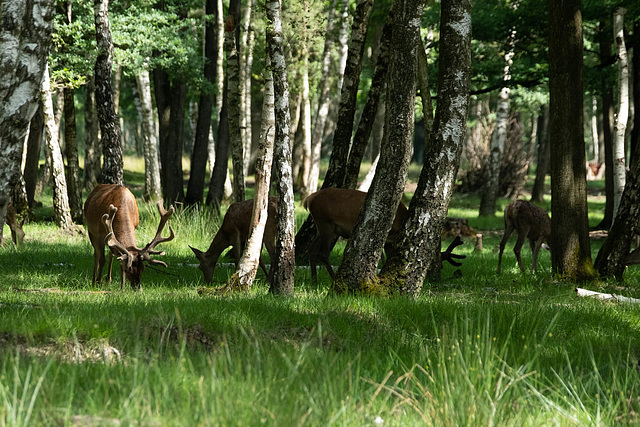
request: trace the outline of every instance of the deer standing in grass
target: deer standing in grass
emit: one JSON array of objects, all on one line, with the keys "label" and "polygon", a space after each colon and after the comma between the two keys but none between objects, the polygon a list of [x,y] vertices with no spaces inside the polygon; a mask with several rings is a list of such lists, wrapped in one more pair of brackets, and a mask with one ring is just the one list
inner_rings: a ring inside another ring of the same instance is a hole
[{"label": "deer standing in grass", "polygon": [[[205,283],[211,283],[216,265],[220,255],[227,247],[232,246],[236,268],[242,254],[242,249],[249,236],[253,206],[253,199],[237,202],[230,205],[223,219],[222,223],[206,253],[190,246],[199,262],[199,269],[203,272]],[[271,259],[275,260],[275,244],[277,220],[277,198],[269,197],[267,220],[263,237],[263,243]],[[271,273],[267,271],[266,266],[259,256],[259,264],[270,282],[271,280]]]},{"label": "deer standing in grass", "polygon": [[501,269],[502,256],[506,243],[514,230],[518,235],[518,239],[514,247],[514,250],[520,270],[524,273],[524,269],[521,259],[521,249],[526,238],[529,239],[533,257],[531,269],[532,274],[537,270],[537,259],[539,251],[543,243],[549,241],[551,230],[551,221],[546,211],[530,202],[522,200],[517,200],[510,203],[505,207],[504,216],[505,229],[503,237],[500,243],[499,259],[498,264],[497,273],[500,273]]},{"label": "deer standing in grass", "polygon": [[[16,216],[16,212],[12,202],[9,202],[7,207],[6,218],[6,224],[9,226],[13,242],[16,246],[20,246],[24,240],[25,234],[23,230],[23,226],[26,220],[26,216],[21,222],[18,222]],[[4,247],[4,237],[2,234],[4,226],[4,222],[0,230],[0,246]]]},{"label": "deer standing in grass", "polygon": [[[317,229],[317,234],[310,246],[308,252],[313,283],[317,283],[316,262],[318,258],[326,267],[332,279],[336,277],[329,261],[329,256],[338,237],[350,238],[367,193],[357,190],[334,188],[326,188],[309,195],[303,202],[303,206],[310,212]],[[392,244],[400,233],[402,225],[407,214],[407,208],[403,203],[399,203],[394,221],[387,237],[385,245],[385,251],[389,251]]]},{"label": "deer standing in grass", "polygon": [[169,225],[170,237],[162,237],[162,232],[167,222],[174,212],[173,205],[166,212],[160,200],[157,205],[160,216],[160,222],[155,236],[152,241],[143,248],[137,248],[135,240],[135,230],[139,223],[139,213],[135,197],[126,187],[116,184],[101,184],[96,186],[87,198],[84,207],[84,213],[86,218],[89,237],[94,250],[94,260],[93,283],[99,283],[102,277],[102,273],[105,262],[104,248],[106,243],[110,251],[107,277],[107,281],[111,282],[111,269],[114,255],[121,261],[121,290],[128,279],[133,289],[142,289],[140,282],[145,263],[167,267],[166,263],[151,258],[151,255],[164,255],[164,252],[154,250],[158,244],[172,240],[175,236],[173,229]]}]

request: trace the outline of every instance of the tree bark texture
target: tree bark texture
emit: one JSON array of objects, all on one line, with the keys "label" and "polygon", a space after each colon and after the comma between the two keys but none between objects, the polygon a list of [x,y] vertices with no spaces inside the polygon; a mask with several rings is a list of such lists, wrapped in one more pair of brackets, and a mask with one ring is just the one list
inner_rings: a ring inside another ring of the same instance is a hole
[{"label": "tree bark texture", "polygon": [[199,204],[203,201],[206,173],[207,151],[211,129],[211,121],[214,100],[213,89],[218,77],[216,64],[218,59],[216,23],[216,0],[206,0],[206,15],[208,19],[205,25],[205,44],[204,51],[205,55],[204,76],[205,80],[211,85],[210,89],[203,89],[199,97],[198,112],[194,144],[191,157],[191,168],[186,197],[185,201],[187,205]]},{"label": "tree bark texture", "polygon": [[548,129],[549,119],[549,108],[547,104],[541,107],[541,113],[539,117],[540,125],[539,123],[540,130],[539,134],[536,175],[533,186],[531,200],[533,202],[542,202],[544,194],[546,177],[550,160],[550,142]]},{"label": "tree bark texture", "polygon": [[351,237],[347,245],[333,285],[333,289],[337,294],[350,293],[380,294],[382,290],[377,284],[377,268],[380,257],[403,193],[410,159],[414,124],[415,83],[416,77],[418,44],[423,5],[421,0],[394,1],[392,16],[394,20],[391,42],[392,52],[390,63],[387,97],[389,101],[389,111],[380,158],[371,188],[366,197]]},{"label": "tree bark texture", "polygon": [[583,76],[582,72],[583,50],[581,0],[567,0],[563,2],[548,0],[550,34],[549,41],[549,59],[550,117],[549,130],[554,142],[551,146],[552,233],[551,242],[552,270],[567,280],[584,280],[593,278],[595,274],[591,259],[588,229],[588,215],[586,191],[585,152],[583,121]]},{"label": "tree bark texture", "polygon": [[158,144],[156,134],[156,128],[153,113],[149,72],[145,70],[136,75],[136,82],[140,103],[140,118],[143,130],[143,143],[145,167],[145,186],[143,196],[144,200],[154,201],[162,197],[160,174],[160,169],[158,157]]},{"label": "tree bark texture", "polygon": [[236,22],[233,21],[233,17],[227,17],[227,21],[225,24],[225,52],[227,56],[227,84],[229,136],[233,168],[233,177],[234,199],[235,202],[243,201],[245,197],[244,172],[243,161],[244,159],[242,133],[240,127],[241,114],[240,103],[240,67],[238,50],[236,45],[235,30]]},{"label": "tree bark texture", "polygon": [[85,148],[84,171],[84,189],[91,190],[97,184],[101,169],[101,147],[99,131],[99,122],[97,117],[94,76],[90,74],[87,78],[85,90]]},{"label": "tree bark texture", "polygon": [[618,64],[618,105],[615,123],[615,129],[613,141],[613,150],[614,154],[613,165],[613,186],[614,204],[613,208],[614,214],[614,223],[621,197],[624,190],[626,174],[626,149],[625,138],[627,125],[629,114],[629,76],[628,59],[624,36],[624,16],[626,12],[625,8],[617,7],[614,13],[614,34]]},{"label": "tree bark texture", "polygon": [[438,280],[441,268],[440,250],[442,229],[448,208],[465,138],[471,69],[471,27],[470,2],[466,0],[461,1],[447,0],[442,2],[440,29],[440,60],[438,90],[438,103],[434,123],[434,130],[425,151],[425,160],[414,196],[411,201],[405,226],[380,274],[381,283],[386,293],[394,294],[398,293],[414,297],[418,297],[425,277]]},{"label": "tree bark texture", "polygon": [[50,88],[48,66],[44,74],[41,90],[45,128],[45,141],[48,147],[48,154],[50,157],[51,173],[53,184],[53,198],[54,220],[57,226],[64,230],[71,230],[73,223],[71,216],[65,175],[61,149],[58,139],[58,134],[54,119],[53,105]]},{"label": "tree bark texture", "polygon": [[118,117],[116,113],[112,86],[111,82],[113,57],[113,46],[108,15],[109,0],[94,0],[94,14],[98,54],[94,70],[95,80],[96,105],[102,138],[103,162],[100,182],[123,185],[122,135]]},{"label": "tree bark texture", "polygon": [[342,187],[344,182],[346,168],[353,129],[356,106],[357,91],[362,67],[362,62],[369,19],[373,5],[373,0],[360,0],[357,6],[352,27],[342,89],[337,122],[333,140],[333,147],[322,188],[335,187]]},{"label": "tree bark texture", "polygon": [[[496,119],[496,124],[492,136],[489,157],[486,167],[485,179],[482,193],[479,211],[479,216],[494,216],[496,211],[496,202],[499,195],[500,181],[499,183],[500,172],[503,154],[507,137],[507,128],[509,120],[510,96],[510,87],[504,85],[499,92]],[[514,45],[515,31],[510,30],[510,49],[505,55],[505,65],[503,71],[503,80],[506,82],[510,80],[510,68],[512,64],[512,58],[514,54]]]},{"label": "tree bark texture", "polygon": [[[605,213],[603,219],[596,228],[601,229],[609,229],[613,223],[614,209],[614,188],[613,183],[614,179],[613,170],[614,157],[613,150],[613,137],[612,126],[614,118],[613,103],[614,105],[614,96],[612,88],[607,77],[603,76],[601,80],[602,106],[602,139],[604,147],[605,171],[605,193],[606,197],[605,208]],[[612,46],[610,34],[611,28],[611,23],[608,18],[601,21],[599,28],[599,56],[601,65],[607,64],[612,53]]]},{"label": "tree bark texture", "polygon": [[72,219],[77,224],[82,224],[83,220],[83,212],[82,189],[80,178],[80,171],[78,155],[78,150],[76,138],[76,125],[74,95],[74,90],[70,88],[64,88],[64,95],[65,138],[65,154],[67,161],[67,168],[65,169],[68,194]]},{"label": "tree bark texture", "polygon": [[630,139],[631,157],[633,160],[635,151],[640,148],[640,20],[636,20],[633,25],[632,51],[635,52],[632,56],[632,62],[631,69],[633,73],[632,84],[632,93],[634,109],[633,122],[633,127]]},{"label": "tree bark texture", "polygon": [[37,111],[40,88],[51,42],[51,34],[55,9],[55,2],[48,0],[18,1],[0,1],[0,76],[0,98],[3,102],[0,106],[0,224],[4,226],[8,204],[11,199],[11,192],[19,177],[25,138],[31,120]]},{"label": "tree bark texture", "polygon": [[160,150],[165,152],[165,161],[161,166],[161,173],[165,175],[165,183],[162,188],[164,192],[164,198],[166,205],[170,205],[177,201],[180,202],[184,200],[182,158],[184,139],[184,126],[186,102],[186,84],[183,78],[178,78],[173,80],[170,91],[170,108],[169,121],[170,125],[164,147],[160,145]]},{"label": "tree bark texture", "polygon": [[307,48],[305,43],[303,50],[303,63],[301,72],[302,76],[301,119],[302,128],[301,137],[302,141],[301,146],[302,150],[301,157],[302,161],[300,169],[300,194],[302,199],[311,194],[309,190],[309,183],[311,168],[311,112],[309,80],[309,66],[307,57],[308,53]]},{"label": "tree bark texture", "polygon": [[28,207],[33,210],[35,203],[35,194],[38,177],[39,162],[42,149],[44,122],[43,110],[41,101],[39,101],[37,110],[30,123],[29,128],[29,134],[27,144],[27,151],[24,172],[25,188],[27,196]]},{"label": "tree bark texture", "polygon": [[320,92],[318,100],[318,104],[314,121],[312,135],[311,160],[311,168],[309,172],[308,192],[311,194],[317,190],[318,186],[320,158],[321,156],[321,148],[325,130],[325,126],[328,115],[331,98],[329,93],[331,84],[330,75],[330,69],[333,46],[333,39],[332,34],[334,25],[335,7],[335,3],[330,1],[327,22],[321,69],[322,71],[320,85],[319,83]]},{"label": "tree bark texture", "polygon": [[386,82],[389,63],[389,46],[392,35],[392,16],[389,15],[383,29],[378,56],[373,75],[369,89],[367,101],[363,110],[356,130],[346,166],[343,188],[356,189],[360,168],[366,147],[369,142],[380,100]]},{"label": "tree bark texture", "polygon": [[294,203],[293,186],[291,170],[291,147],[289,139],[289,89],[287,79],[287,71],[283,47],[283,39],[280,0],[266,0],[266,15],[269,22],[266,33],[267,51],[271,61],[274,85],[275,115],[276,120],[274,150],[274,164],[276,176],[276,185],[278,201],[278,214],[276,248],[276,261],[272,261],[273,277],[270,292],[281,295],[292,295],[294,288],[295,256],[294,239],[295,235],[294,224]]},{"label": "tree bark texture", "polygon": [[[273,78],[267,64],[265,75],[265,80],[260,138],[256,166],[254,199],[251,223],[251,230],[236,272],[229,280],[228,286],[232,288],[236,286],[243,290],[251,287],[255,278],[259,263],[264,232],[268,215],[269,193],[273,160],[275,129],[275,115]],[[275,260],[271,260],[272,268]]]},{"label": "tree bark texture", "polygon": [[614,277],[621,282],[626,267],[625,258],[629,253],[632,241],[640,219],[640,151],[636,149],[631,164],[631,168],[621,200],[616,218],[596,258],[594,266],[601,277]]},{"label": "tree bark texture", "polygon": [[251,100],[251,63],[253,59],[253,54],[250,45],[253,41],[253,29],[251,25],[252,15],[252,0],[247,0],[244,9],[244,13],[241,31],[240,43],[238,48],[239,54],[239,92],[240,128],[243,151],[243,176],[247,177],[251,153],[251,116],[250,112]]}]

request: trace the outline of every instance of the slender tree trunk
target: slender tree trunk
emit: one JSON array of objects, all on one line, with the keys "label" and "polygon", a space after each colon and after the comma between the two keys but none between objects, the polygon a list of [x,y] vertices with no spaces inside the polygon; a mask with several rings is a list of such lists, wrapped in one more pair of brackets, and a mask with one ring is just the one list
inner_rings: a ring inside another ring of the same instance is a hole
[{"label": "slender tree trunk", "polygon": [[280,0],[266,0],[266,16],[271,25],[267,26],[266,37],[267,52],[271,60],[274,84],[275,117],[276,121],[274,149],[274,164],[276,175],[276,186],[278,198],[278,217],[276,247],[276,261],[272,261],[273,277],[270,292],[281,295],[292,295],[294,288],[295,260],[294,237],[294,204],[293,185],[291,173],[291,148],[289,138],[289,89],[287,81],[287,71],[283,49],[283,39]]},{"label": "slender tree trunk", "polygon": [[633,36],[632,41],[633,47],[632,64],[631,69],[633,74],[632,81],[633,82],[632,91],[634,110],[633,119],[633,127],[630,138],[631,158],[635,158],[634,154],[636,150],[640,148],[640,20],[636,20],[633,25]]},{"label": "slender tree trunk", "polygon": [[[607,78],[604,75],[601,80],[602,106],[602,138],[604,149],[605,171],[605,193],[606,197],[605,208],[605,213],[603,219],[596,228],[601,229],[609,229],[613,223],[614,209],[614,169],[613,136],[612,127],[614,116],[613,106],[614,100],[613,90],[611,87]],[[612,54],[612,44],[610,40],[611,23],[608,18],[600,22],[599,31],[599,36],[600,62],[602,65],[607,63]]]},{"label": "slender tree trunk", "polygon": [[[479,211],[479,216],[494,216],[496,211],[496,202],[499,195],[500,187],[499,176],[505,144],[507,137],[507,130],[509,119],[510,95],[510,89],[507,85],[500,89],[497,109],[496,122],[492,137],[489,158],[486,167],[485,180],[483,188]],[[510,70],[514,53],[515,35],[515,30],[511,28],[509,38],[510,49],[505,55],[505,65],[503,71],[503,80],[506,82],[510,80]]]},{"label": "slender tree trunk", "polygon": [[101,169],[101,147],[99,131],[99,124],[95,101],[95,86],[94,75],[87,76],[87,83],[85,89],[85,150],[84,173],[84,189],[91,190],[97,184]]},{"label": "slender tree trunk", "polygon": [[[253,209],[251,223],[251,230],[241,259],[236,272],[229,280],[228,287],[239,287],[242,291],[251,288],[258,268],[264,232],[268,216],[269,194],[274,145],[275,127],[274,85],[268,58],[265,70],[265,80],[260,138],[256,163],[256,174]],[[273,271],[274,259],[271,266]]]},{"label": "slender tree trunk", "polygon": [[548,105],[545,105],[540,108],[542,109],[540,117],[541,122],[538,143],[538,154],[536,174],[532,191],[531,202],[542,202],[544,193],[545,179],[547,174],[550,157],[550,147],[548,127],[549,119],[549,109]]},{"label": "slender tree trunk", "polygon": [[333,147],[326,176],[322,188],[335,187],[342,187],[344,181],[355,116],[357,92],[362,64],[365,42],[369,19],[373,4],[373,0],[359,0],[353,23],[350,42],[341,95],[340,107],[333,142]]},{"label": "slender tree trunk", "polygon": [[629,114],[629,79],[628,60],[624,37],[624,16],[626,12],[625,8],[617,7],[614,13],[614,35],[618,60],[618,109],[616,117],[613,144],[614,159],[613,160],[613,188],[614,202],[613,211],[615,219],[622,194],[624,190],[626,173],[626,166],[625,162],[626,156],[625,150],[626,146],[625,141],[626,130]]},{"label": "slender tree trunk", "polygon": [[410,159],[414,122],[415,86],[420,28],[423,5],[422,0],[395,0],[391,14],[394,20],[390,45],[392,49],[390,64],[387,97],[390,101],[390,113],[385,124],[385,136],[378,166],[374,179],[345,250],[333,284],[333,290],[337,293],[385,293],[377,284],[377,266],[388,234],[394,221],[396,211],[403,193]]},{"label": "slender tree trunk", "polygon": [[162,197],[159,162],[158,157],[158,147],[151,95],[150,79],[148,71],[145,70],[136,75],[137,90],[139,95],[139,100],[140,104],[139,111],[140,119],[143,129],[143,143],[145,167],[145,186],[143,198],[146,200],[153,201]]},{"label": "slender tree trunk", "polygon": [[174,79],[171,85],[170,94],[170,100],[169,129],[164,147],[160,147],[161,152],[164,149],[166,162],[162,163],[162,167],[161,171],[165,176],[165,184],[162,188],[164,192],[164,198],[166,205],[170,205],[177,201],[181,203],[184,199],[182,158],[184,139],[184,126],[186,102],[186,82],[182,79]]},{"label": "slender tree trunk", "polygon": [[225,26],[225,50],[227,57],[227,73],[228,83],[227,87],[228,107],[229,132],[233,169],[233,176],[234,198],[235,202],[243,201],[245,197],[244,172],[243,161],[244,160],[242,135],[240,127],[240,121],[242,112],[240,108],[240,101],[239,74],[240,68],[238,51],[236,47],[235,28],[235,24],[232,18],[228,17]]},{"label": "slender tree trunk", "polygon": [[35,192],[38,178],[38,174],[40,155],[42,151],[42,147],[44,124],[44,120],[42,103],[40,100],[37,110],[30,123],[24,172],[25,187],[28,205],[31,210],[35,207]]},{"label": "slender tree trunk", "polygon": [[[440,253],[440,239],[442,228],[447,212],[457,169],[465,139],[471,68],[471,31],[470,4],[468,0],[459,1],[443,0],[441,8],[441,47],[438,89],[438,102],[433,131],[425,151],[424,162],[417,188],[409,207],[408,218],[391,255],[381,271],[380,278],[385,293],[399,293],[415,297],[419,295],[425,277],[439,279],[441,266]],[[393,100],[388,105],[391,112]]]},{"label": "slender tree trunk", "polygon": [[551,147],[552,229],[551,239],[552,271],[569,280],[590,280],[596,275],[592,264],[588,228],[588,215],[586,191],[585,154],[583,119],[583,76],[582,72],[583,50],[581,0],[567,0],[563,2],[548,0],[550,34],[549,41],[550,68],[549,73],[550,103],[550,119],[549,130],[554,142]]},{"label": "slender tree trunk", "polygon": [[240,108],[240,126],[241,138],[243,149],[243,176],[247,177],[251,154],[251,72],[251,66],[253,59],[253,55],[251,50],[254,36],[251,24],[252,17],[252,0],[247,0],[244,13],[242,29],[239,48],[239,86]]},{"label": "slender tree trunk", "polygon": [[383,29],[376,65],[370,86],[367,101],[363,110],[353,141],[346,166],[345,177],[343,184],[344,188],[354,189],[357,185],[358,177],[363,156],[367,145],[370,139],[380,100],[386,82],[389,63],[389,46],[392,35],[392,17],[389,15]]},{"label": "slender tree trunk", "polygon": [[[302,73],[302,93],[301,106],[302,128],[302,161],[300,171],[300,193],[302,199],[310,194],[309,187],[309,177],[311,166],[311,142],[312,138],[311,131],[311,108],[309,90],[309,75],[306,43],[303,48],[303,61],[301,73]],[[308,7],[308,2],[304,2]]]},{"label": "slender tree trunk", "polygon": [[73,221],[78,224],[82,224],[83,220],[82,197],[82,190],[80,182],[80,173],[76,135],[75,105],[74,100],[74,90],[70,88],[64,88],[64,95],[65,138],[65,155],[67,159],[66,178],[71,214]]},{"label": "slender tree trunk", "polygon": [[113,46],[108,15],[109,0],[94,0],[94,12],[98,55],[95,66],[96,105],[102,137],[103,158],[103,165],[101,179],[103,183],[123,184],[123,177],[122,138],[120,125],[116,113],[111,80],[113,56]]},{"label": "slender tree trunk", "polygon": [[43,109],[45,128],[45,140],[48,147],[51,158],[52,175],[53,183],[53,197],[54,219],[58,227],[64,230],[71,230],[73,225],[70,211],[68,195],[61,150],[59,145],[57,129],[54,122],[53,104],[51,96],[48,67],[47,67],[43,76],[41,93],[43,104]]},{"label": "slender tree trunk", "polygon": [[[187,205],[199,204],[203,201],[206,172],[207,152],[211,130],[211,120],[214,98],[211,92],[204,90],[200,95],[194,145],[191,157],[191,168],[187,192],[185,201]],[[209,19],[205,25],[205,45],[204,49],[205,55],[204,78],[214,87],[218,77],[216,73],[217,55],[217,34],[215,26],[216,0],[206,0],[206,14]]]},{"label": "slender tree trunk", "polygon": [[51,34],[55,9],[55,2],[47,0],[34,0],[29,2],[21,1],[0,1],[0,16],[2,20],[0,27],[0,73],[0,98],[4,104],[0,111],[0,175],[0,237],[6,218],[7,207],[11,199],[11,192],[19,176],[24,143],[30,121],[38,109],[38,97],[51,42]]},{"label": "slender tree trunk", "polygon": [[308,185],[308,192],[313,193],[318,189],[319,170],[322,142],[325,131],[325,125],[329,111],[331,98],[329,94],[330,88],[330,68],[333,43],[332,33],[334,25],[335,5],[332,0],[329,6],[324,47],[322,59],[322,77],[319,85],[320,89],[320,93],[313,128],[312,136],[311,159],[311,167],[309,172]]}]

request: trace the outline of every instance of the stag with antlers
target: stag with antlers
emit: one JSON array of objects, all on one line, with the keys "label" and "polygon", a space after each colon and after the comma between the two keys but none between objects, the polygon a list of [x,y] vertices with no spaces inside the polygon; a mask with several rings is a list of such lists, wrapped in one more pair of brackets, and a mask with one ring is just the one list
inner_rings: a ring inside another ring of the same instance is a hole
[{"label": "stag with antlers", "polygon": [[151,258],[151,255],[164,255],[164,251],[154,250],[158,244],[172,240],[175,236],[173,229],[169,226],[170,236],[162,237],[163,229],[175,210],[172,205],[167,212],[160,200],[157,205],[160,216],[160,222],[155,236],[152,241],[143,248],[137,248],[135,241],[135,229],[139,223],[139,211],[133,194],[125,187],[115,184],[100,184],[94,188],[87,198],[84,209],[89,236],[94,250],[94,260],[93,283],[100,283],[102,276],[102,272],[105,262],[104,248],[105,244],[110,248],[107,281],[111,282],[111,269],[114,255],[120,260],[122,275],[120,289],[124,288],[125,281],[129,280],[132,289],[142,289],[140,281],[145,264],[168,266],[164,262]]}]

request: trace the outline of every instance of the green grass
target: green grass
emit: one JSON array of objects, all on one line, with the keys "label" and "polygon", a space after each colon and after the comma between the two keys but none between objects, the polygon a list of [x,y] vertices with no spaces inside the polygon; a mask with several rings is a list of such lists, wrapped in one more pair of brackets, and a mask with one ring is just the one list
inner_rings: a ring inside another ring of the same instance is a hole
[{"label": "green grass", "polygon": [[[197,291],[203,280],[188,245],[206,249],[220,222],[209,209],[178,209],[171,223],[178,237],[162,246],[168,267],[144,270],[142,292],[120,291],[118,284],[91,286],[92,249],[86,237],[61,234],[47,218],[47,205],[38,212],[41,221],[25,225],[26,243],[18,250],[10,245],[0,250],[0,425],[302,425],[507,425],[602,425],[639,424],[640,407],[640,309],[633,305],[608,303],[575,296],[574,285],[556,280],[551,274],[549,253],[542,251],[537,275],[520,274],[512,250],[515,238],[507,244],[501,276],[495,274],[502,216],[479,220],[476,197],[455,195],[449,215],[465,217],[484,234],[484,250],[477,254],[469,241],[456,251],[467,255],[458,277],[451,266],[445,265],[440,283],[426,284],[419,300],[326,296],[330,276],[321,267],[318,286],[312,286],[308,269],[297,269],[294,298],[272,297],[261,271],[250,293],[226,297],[200,296]],[[630,267],[623,283],[601,282],[582,284],[590,289],[640,297],[638,270]],[[154,235],[158,216],[153,205],[139,202],[141,217],[137,243],[145,244]],[[234,268],[217,268],[215,282],[224,282]],[[337,265],[344,245],[339,243],[331,258]],[[522,260],[528,267],[532,257],[525,247]],[[591,223],[597,223],[601,215],[596,207]],[[602,242],[592,241],[593,257]],[[140,173],[126,173],[139,184]],[[304,210],[297,211],[298,221],[304,219]],[[50,193],[40,199],[47,204]]]}]

